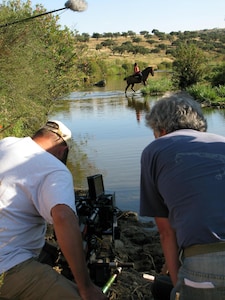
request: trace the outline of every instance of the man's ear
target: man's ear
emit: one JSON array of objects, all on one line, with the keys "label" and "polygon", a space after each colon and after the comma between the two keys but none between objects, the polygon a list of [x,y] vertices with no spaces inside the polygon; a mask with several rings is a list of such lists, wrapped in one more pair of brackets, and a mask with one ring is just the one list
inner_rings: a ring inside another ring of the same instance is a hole
[{"label": "man's ear", "polygon": [[66,165],[68,156],[69,150],[68,146],[65,146],[64,148],[64,152],[60,160]]},{"label": "man's ear", "polygon": [[160,136],[163,136],[167,134],[166,130],[165,129],[161,129],[160,132]]}]

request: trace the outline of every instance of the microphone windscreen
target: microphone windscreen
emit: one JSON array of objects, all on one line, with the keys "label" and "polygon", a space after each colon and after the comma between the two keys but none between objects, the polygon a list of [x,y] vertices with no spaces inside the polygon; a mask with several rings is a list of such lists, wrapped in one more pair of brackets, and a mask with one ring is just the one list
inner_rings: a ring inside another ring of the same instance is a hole
[{"label": "microphone windscreen", "polygon": [[69,0],[65,3],[65,7],[70,9],[74,11],[83,11],[87,9],[87,2],[84,0]]}]

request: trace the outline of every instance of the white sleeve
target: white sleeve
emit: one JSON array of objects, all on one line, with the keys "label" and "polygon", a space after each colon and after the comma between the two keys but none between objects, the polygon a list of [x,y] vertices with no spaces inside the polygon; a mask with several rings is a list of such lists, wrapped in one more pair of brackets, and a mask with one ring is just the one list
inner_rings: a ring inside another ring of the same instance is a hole
[{"label": "white sleeve", "polygon": [[68,205],[76,214],[75,198],[75,194],[73,186],[73,181],[72,176],[68,170],[61,170],[59,171],[55,171],[47,175],[42,182],[39,188],[39,191],[37,196],[37,200],[36,207],[41,215],[47,222],[52,224],[51,209],[58,204],[63,204]]}]

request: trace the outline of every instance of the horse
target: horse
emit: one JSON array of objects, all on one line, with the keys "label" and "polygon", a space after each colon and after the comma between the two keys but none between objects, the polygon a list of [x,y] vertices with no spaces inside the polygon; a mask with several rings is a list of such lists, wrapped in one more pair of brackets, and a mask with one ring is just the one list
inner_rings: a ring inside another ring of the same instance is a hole
[{"label": "horse", "polygon": [[135,83],[139,83],[143,82],[143,83],[146,87],[146,82],[150,73],[151,73],[152,76],[154,76],[154,71],[153,67],[148,67],[142,71],[142,77],[141,77],[138,75],[131,75],[123,79],[127,81],[127,87],[126,85],[125,93],[126,93],[129,86],[131,85],[131,89],[135,92],[135,90],[133,88]]}]

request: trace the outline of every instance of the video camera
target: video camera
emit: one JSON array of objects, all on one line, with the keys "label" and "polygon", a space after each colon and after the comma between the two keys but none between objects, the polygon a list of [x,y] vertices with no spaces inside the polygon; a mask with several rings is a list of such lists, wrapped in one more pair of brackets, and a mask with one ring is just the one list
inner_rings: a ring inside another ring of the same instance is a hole
[{"label": "video camera", "polygon": [[[117,218],[118,210],[116,206],[115,193],[109,194],[105,193],[103,177],[100,173],[92,176],[87,177],[88,191],[83,191],[79,190],[75,192],[77,214],[79,218],[79,223],[83,241],[83,246],[87,264],[90,272],[90,277],[95,284],[102,287],[112,275],[113,271],[116,272],[116,268],[129,267],[133,267],[133,263],[123,263],[116,261],[114,252],[115,246],[115,241],[120,238],[120,233],[117,222]],[[53,265],[56,260],[61,270],[61,274],[72,280],[73,277],[69,267],[59,248],[58,257],[52,245],[46,242],[44,249],[47,253],[51,253],[51,259],[48,263]],[[46,263],[46,257],[43,252],[39,260]]]},{"label": "video camera", "polygon": [[86,259],[90,272],[90,277],[96,284],[100,286],[104,284],[106,280],[110,275],[112,266],[114,241],[119,238],[119,231],[117,223],[117,209],[115,203],[115,193],[111,194],[106,194],[104,188],[103,177],[100,173],[92,176],[87,177],[88,187],[88,193],[83,195],[80,191],[76,191],[76,202],[77,212],[80,222],[80,227],[82,235]]}]

